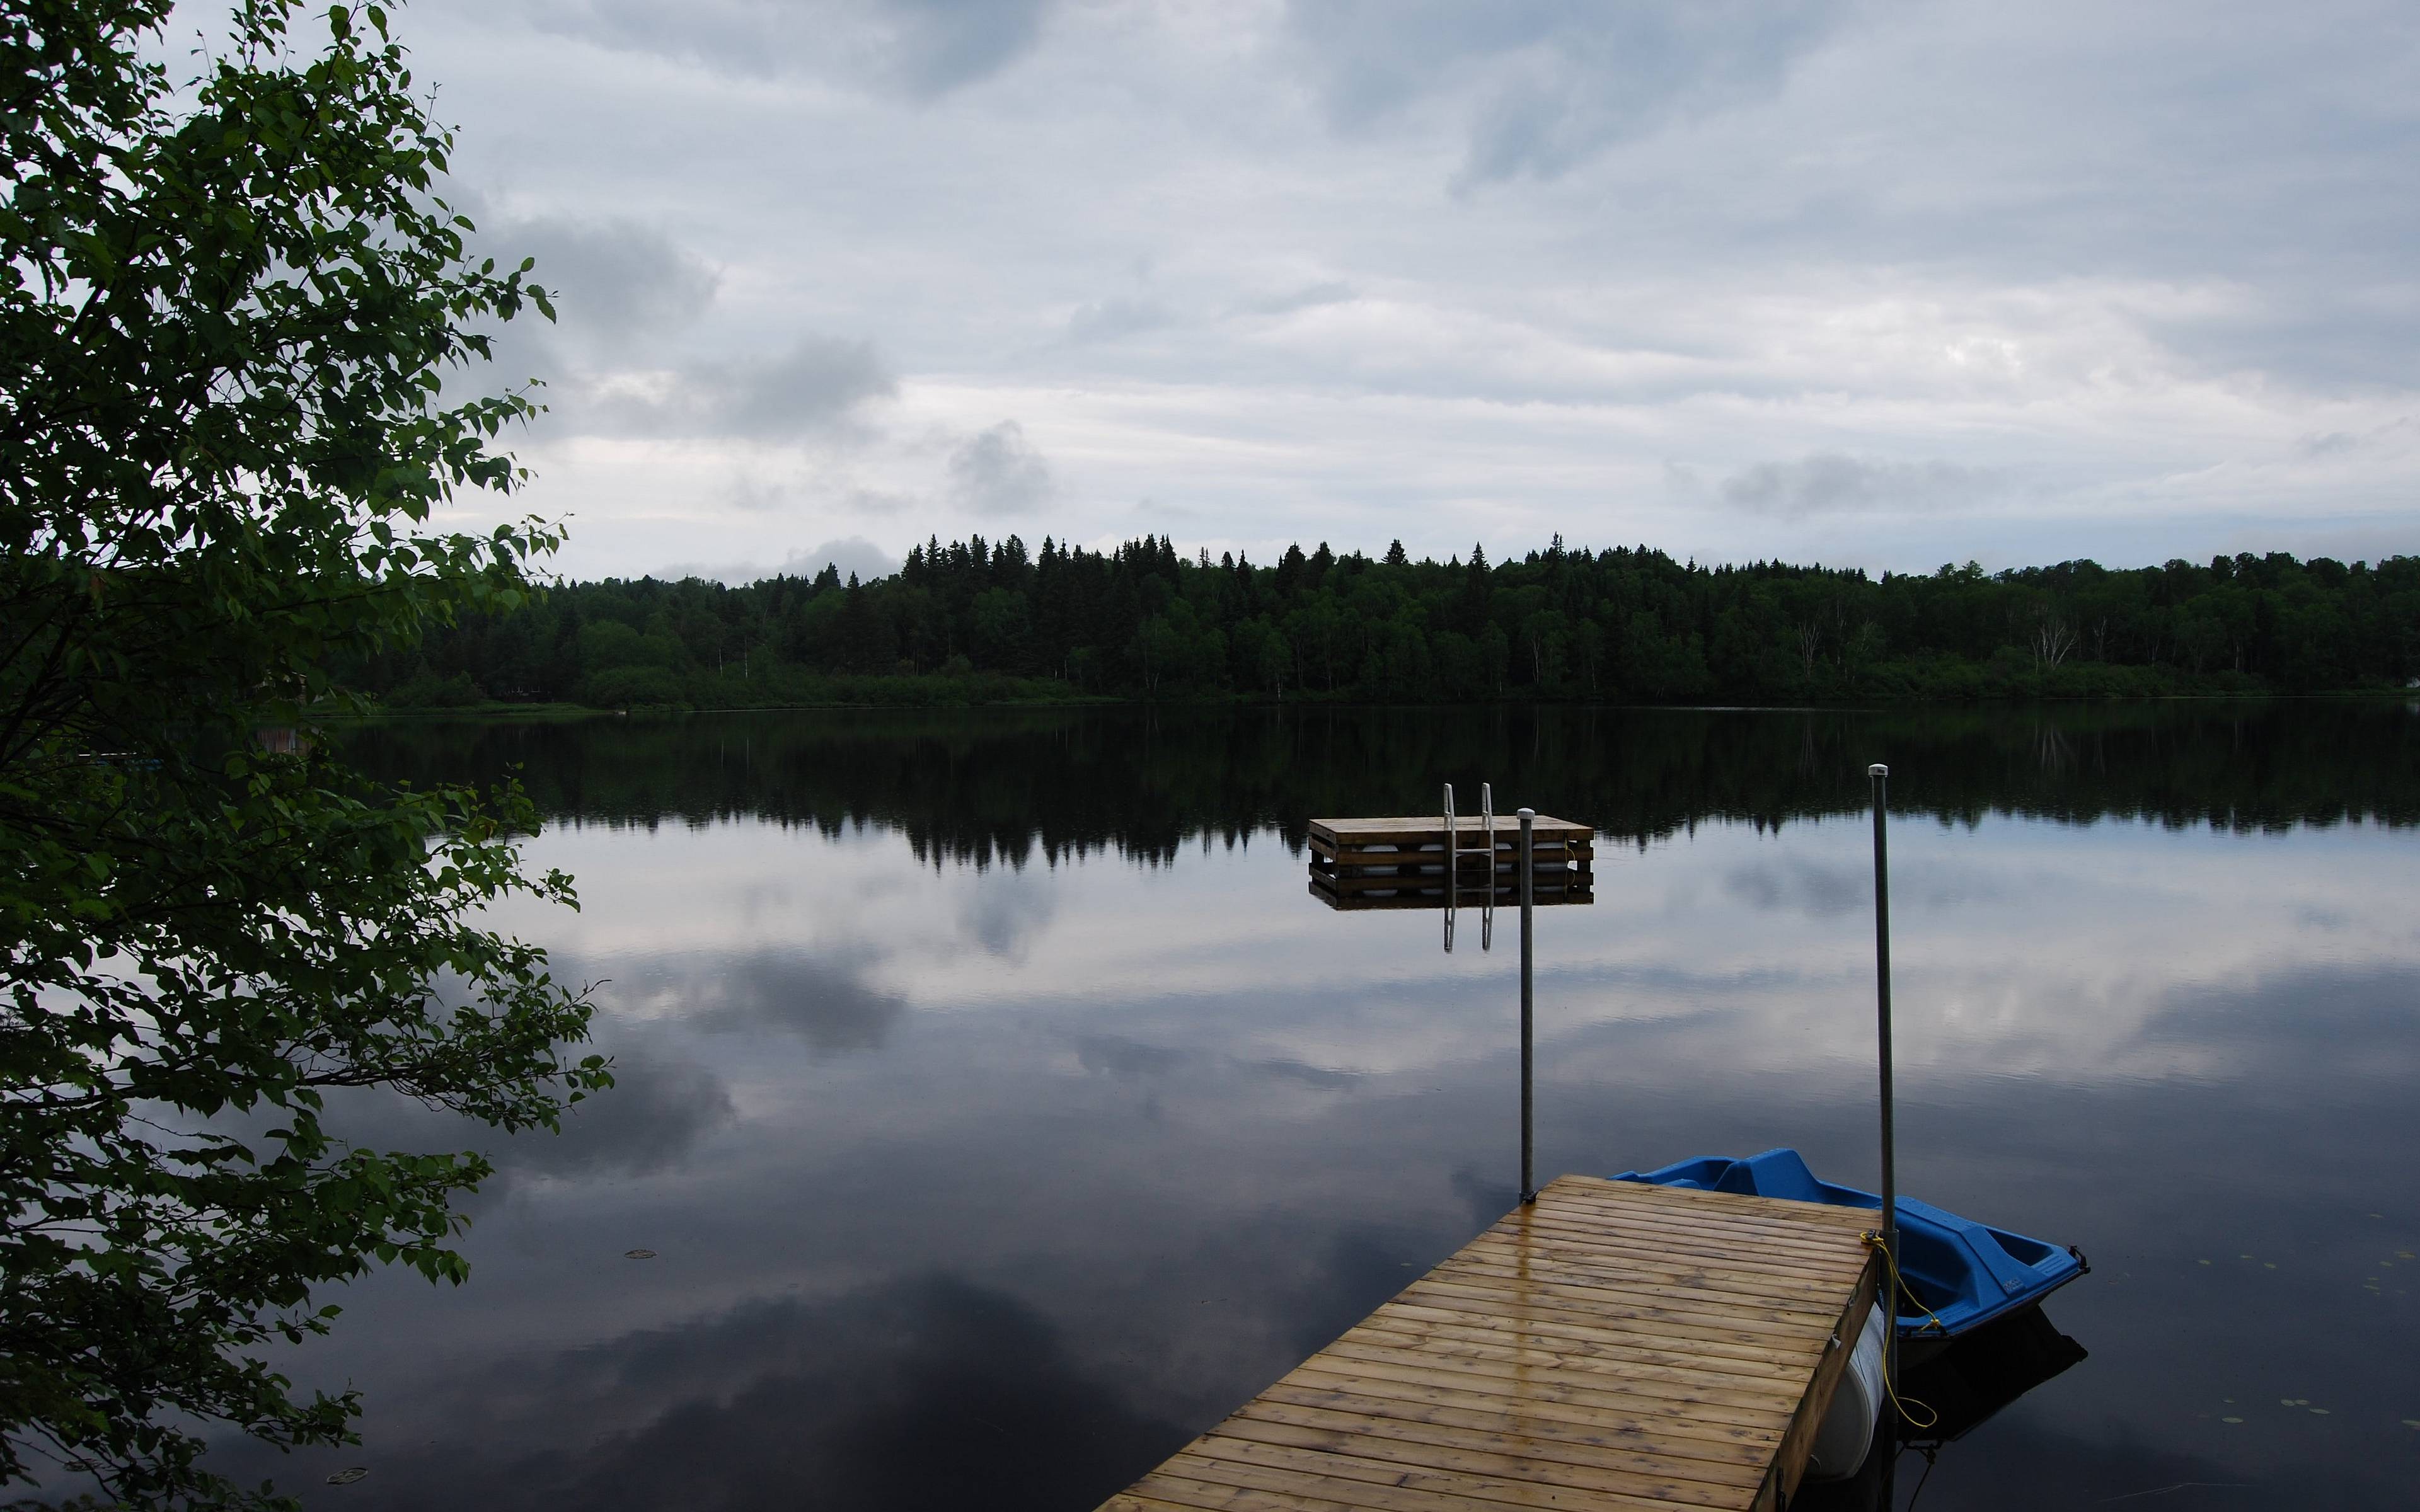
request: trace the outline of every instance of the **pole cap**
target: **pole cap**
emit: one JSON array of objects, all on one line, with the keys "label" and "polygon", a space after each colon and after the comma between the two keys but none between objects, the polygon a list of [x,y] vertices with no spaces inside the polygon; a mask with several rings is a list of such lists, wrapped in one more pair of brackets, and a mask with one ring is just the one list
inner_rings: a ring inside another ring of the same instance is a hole
[{"label": "pole cap", "polygon": [[1517,810],[1517,816],[1522,823],[1527,824],[1530,823],[1535,817],[1535,810],[1526,807]]},{"label": "pole cap", "polygon": [[1888,774],[1887,764],[1876,763],[1869,765],[1868,769],[1869,776],[1874,778],[1886,778]]}]

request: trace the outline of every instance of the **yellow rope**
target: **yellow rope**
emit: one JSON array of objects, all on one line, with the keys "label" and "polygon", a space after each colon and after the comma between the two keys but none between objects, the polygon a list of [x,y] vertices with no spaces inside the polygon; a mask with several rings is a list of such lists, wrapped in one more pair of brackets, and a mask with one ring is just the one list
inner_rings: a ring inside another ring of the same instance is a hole
[{"label": "yellow rope", "polygon": [[[1946,1327],[1932,1311],[1905,1288],[1895,1254],[1879,1230],[1869,1230],[1860,1235],[1866,1243],[1883,1253],[1890,1281],[1890,1298],[1885,1305],[1885,1325],[1895,1332],[1897,1321],[1897,1298],[1902,1291],[1924,1311],[1931,1326],[1947,1334]],[[1894,1352],[1886,1336],[1884,1353],[1883,1375],[1885,1394],[1906,1425],[1921,1430],[1938,1425],[1938,1413],[1918,1399],[1900,1397],[1888,1367]],[[1909,1409],[1914,1408],[1925,1413],[1921,1421]]]}]

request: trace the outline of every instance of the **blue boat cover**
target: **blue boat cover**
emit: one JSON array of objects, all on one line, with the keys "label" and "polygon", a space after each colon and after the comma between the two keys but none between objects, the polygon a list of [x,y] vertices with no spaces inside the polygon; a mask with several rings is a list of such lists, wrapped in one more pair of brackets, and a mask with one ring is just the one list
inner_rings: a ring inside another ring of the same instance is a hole
[{"label": "blue boat cover", "polygon": [[[1904,1196],[1898,1197],[1901,1287],[1896,1323],[1901,1338],[1949,1337],[2033,1304],[2088,1269],[2080,1252],[1979,1224]],[[1706,1156],[1649,1171],[1621,1173],[1616,1180],[1869,1209],[1880,1213],[1880,1196],[1818,1180],[1794,1149],[1782,1147],[1743,1160]]]}]

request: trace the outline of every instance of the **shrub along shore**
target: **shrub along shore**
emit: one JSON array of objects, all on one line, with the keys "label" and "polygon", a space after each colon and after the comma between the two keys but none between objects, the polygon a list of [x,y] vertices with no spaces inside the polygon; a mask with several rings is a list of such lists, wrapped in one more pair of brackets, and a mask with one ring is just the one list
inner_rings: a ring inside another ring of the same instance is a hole
[{"label": "shrub along shore", "polygon": [[898,573],[877,579],[778,577],[741,586],[648,579],[559,584],[515,611],[473,618],[358,669],[359,684],[396,709],[553,703],[599,708],[1171,701],[1811,702],[2388,691],[2420,680],[2420,557],[2346,563],[2274,553],[2116,570],[2083,561],[1988,574],[1973,563],[1919,575],[1769,563],[1707,568],[1643,547],[1592,551],[1553,543],[1517,559],[1410,560],[1398,542],[1381,557],[1290,548],[1274,564],[1178,551],[1167,537],[1138,539],[1103,553],[1045,540],[1038,554],[1014,536],[918,546]]}]

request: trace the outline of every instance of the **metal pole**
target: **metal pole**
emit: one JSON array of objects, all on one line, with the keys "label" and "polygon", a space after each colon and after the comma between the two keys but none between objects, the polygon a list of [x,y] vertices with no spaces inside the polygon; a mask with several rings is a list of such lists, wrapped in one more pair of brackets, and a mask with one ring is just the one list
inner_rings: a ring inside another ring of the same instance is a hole
[{"label": "metal pole", "polygon": [[[1897,1296],[1896,1275],[1900,1261],[1896,1204],[1892,1020],[1886,825],[1888,767],[1881,763],[1868,767],[1872,789],[1877,979],[1882,1225],[1887,1269],[1883,1292],[1886,1331],[1884,1343],[1885,1378],[1895,1392],[1898,1383]],[[1886,1414],[1894,1457],[1899,1425],[1896,1411]],[[1886,1464],[1885,1484],[1892,1478]]]},{"label": "metal pole", "polygon": [[1492,783],[1481,782],[1481,804],[1485,871],[1485,888],[1481,895],[1481,948],[1483,952],[1492,950],[1492,929],[1496,886],[1496,858],[1495,820],[1492,803]]},{"label": "metal pole", "polygon": [[[1458,858],[1456,848],[1454,800],[1452,783],[1443,783],[1443,822],[1445,847],[1443,876],[1445,887],[1443,918],[1443,947],[1445,953],[1452,953],[1458,887]],[[1408,872],[1414,868],[1407,866],[1398,870]]]},{"label": "metal pole", "polygon": [[1533,932],[1534,873],[1533,841],[1534,810],[1525,806],[1518,810],[1519,835],[1520,971],[1521,1200],[1524,1205],[1533,1203],[1537,1195],[1533,1178]]}]

